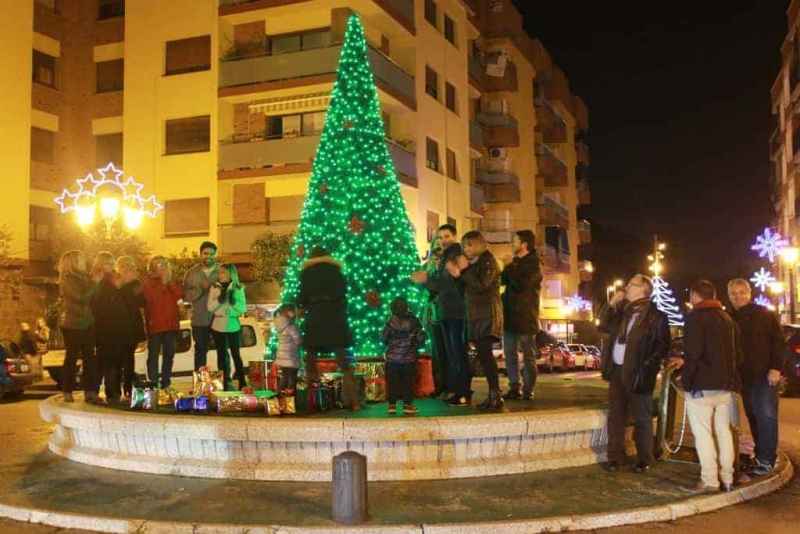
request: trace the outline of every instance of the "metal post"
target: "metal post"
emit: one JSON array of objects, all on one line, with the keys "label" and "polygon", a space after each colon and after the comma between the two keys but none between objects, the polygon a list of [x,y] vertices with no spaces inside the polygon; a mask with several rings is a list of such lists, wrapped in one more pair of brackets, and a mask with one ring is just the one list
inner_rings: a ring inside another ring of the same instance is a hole
[{"label": "metal post", "polygon": [[668,458],[669,452],[665,445],[667,438],[667,433],[668,421],[672,419],[669,413],[670,379],[671,381],[672,371],[662,371],[661,384],[661,388],[659,400],[659,410],[657,419],[656,442],[656,449],[655,453],[657,458],[664,459]]},{"label": "metal post", "polygon": [[795,301],[796,295],[796,291],[794,277],[794,270],[791,265],[789,268],[790,298],[789,324],[795,324],[796,315],[795,314],[796,310]]},{"label": "metal post", "polygon": [[368,519],[367,465],[367,457],[353,451],[346,451],[334,457],[333,462],[332,480],[333,486],[333,520],[340,524],[353,525],[362,523]]}]

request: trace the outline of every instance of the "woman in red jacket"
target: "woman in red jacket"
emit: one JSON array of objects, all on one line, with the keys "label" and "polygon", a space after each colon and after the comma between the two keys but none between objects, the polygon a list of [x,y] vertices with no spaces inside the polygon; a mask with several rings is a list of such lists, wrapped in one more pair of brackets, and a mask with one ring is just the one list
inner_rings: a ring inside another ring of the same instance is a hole
[{"label": "woman in red jacket", "polygon": [[148,267],[148,274],[144,284],[145,310],[148,340],[147,374],[150,381],[158,385],[158,374],[159,352],[163,350],[163,358],[161,368],[161,379],[160,388],[165,389],[171,385],[171,375],[179,328],[179,314],[178,301],[184,297],[184,290],[182,285],[173,279],[171,269],[167,260],[164,256],[156,255],[151,258]]}]

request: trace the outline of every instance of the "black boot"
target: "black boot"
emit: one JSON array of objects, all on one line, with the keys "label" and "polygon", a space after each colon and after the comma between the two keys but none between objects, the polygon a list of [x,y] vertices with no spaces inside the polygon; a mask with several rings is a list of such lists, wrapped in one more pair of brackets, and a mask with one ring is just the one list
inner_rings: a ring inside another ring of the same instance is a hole
[{"label": "black boot", "polygon": [[503,411],[504,405],[503,397],[499,389],[491,389],[489,395],[485,401],[479,405],[477,409],[480,411],[490,413],[498,413]]},{"label": "black boot", "polygon": [[521,388],[520,384],[516,383],[517,384],[509,384],[509,391],[502,395],[503,400],[520,400],[523,398],[520,387]]}]

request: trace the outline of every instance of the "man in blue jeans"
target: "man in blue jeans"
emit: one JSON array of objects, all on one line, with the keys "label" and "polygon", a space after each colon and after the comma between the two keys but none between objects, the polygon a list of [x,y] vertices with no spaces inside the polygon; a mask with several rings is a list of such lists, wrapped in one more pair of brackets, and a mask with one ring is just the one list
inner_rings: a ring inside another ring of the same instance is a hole
[{"label": "man in blue jeans", "polygon": [[192,315],[191,320],[193,337],[195,346],[194,365],[195,370],[206,365],[210,341],[210,327],[212,315],[207,308],[208,288],[217,282],[218,277],[217,272],[218,265],[216,260],[217,246],[213,242],[205,241],[200,245],[200,262],[194,266],[186,273],[183,283],[185,294],[185,299],[192,304]]},{"label": "man in blue jeans", "polygon": [[786,349],[784,338],[778,317],[764,307],[751,303],[751,287],[746,279],[732,279],[728,284],[728,294],[733,307],[731,315],[741,330],[743,361],[739,371],[742,382],[742,400],[755,443],[755,459],[749,469],[752,474],[766,475],[773,469],[777,458],[778,432],[778,388],[783,360]]},{"label": "man in blue jeans", "polygon": [[[514,257],[508,260],[501,276],[501,282],[506,288],[502,296],[504,319],[504,334],[503,338],[504,356],[509,385],[509,391],[502,396],[506,400],[533,400],[537,374],[534,335],[539,331],[539,308],[542,273],[539,257],[535,252],[535,234],[530,230],[521,230],[516,232],[512,246]],[[518,358],[518,346],[523,352],[523,372],[521,385]]]}]

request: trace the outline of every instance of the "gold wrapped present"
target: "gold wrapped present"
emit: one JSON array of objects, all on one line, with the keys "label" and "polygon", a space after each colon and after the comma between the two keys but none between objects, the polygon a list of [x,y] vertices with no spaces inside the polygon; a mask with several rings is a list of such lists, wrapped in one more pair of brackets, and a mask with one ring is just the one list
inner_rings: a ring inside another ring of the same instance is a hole
[{"label": "gold wrapped present", "polygon": [[269,416],[277,416],[281,414],[281,410],[279,398],[275,397],[270,398],[265,398],[265,413]]},{"label": "gold wrapped present", "polygon": [[387,398],[385,361],[376,361],[374,362],[359,362],[354,365],[354,368],[357,373],[363,373],[364,375],[366,390],[366,398],[367,402],[384,402]]},{"label": "gold wrapped present", "polygon": [[284,396],[278,397],[279,409],[280,413],[284,415],[292,415],[296,414],[296,405],[294,396]]},{"label": "gold wrapped present", "polygon": [[192,393],[194,397],[204,396],[208,397],[212,402],[216,393],[224,391],[223,375],[222,371],[211,371],[206,367],[202,367],[193,373],[193,384]]},{"label": "gold wrapped present", "polygon": [[169,387],[167,388],[158,390],[158,406],[167,406],[174,405],[176,400],[182,398],[183,394],[173,387]]},{"label": "gold wrapped present", "polygon": [[218,392],[215,398],[215,404],[217,412],[222,413],[234,413],[255,412],[259,411],[260,404],[264,408],[260,402],[260,398],[254,395],[242,394],[238,392]]}]

